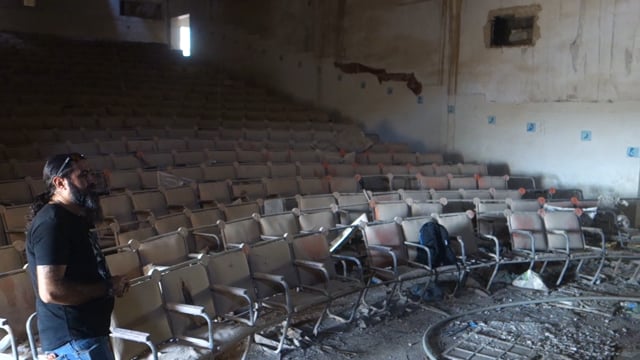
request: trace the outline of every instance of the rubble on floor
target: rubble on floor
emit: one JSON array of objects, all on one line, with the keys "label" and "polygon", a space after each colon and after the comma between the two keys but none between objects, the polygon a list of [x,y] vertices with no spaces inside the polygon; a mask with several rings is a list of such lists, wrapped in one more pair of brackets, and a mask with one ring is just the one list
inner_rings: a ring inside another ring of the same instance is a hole
[{"label": "rubble on floor", "polygon": [[[318,336],[309,336],[311,327],[310,322],[296,323],[300,338],[305,338],[296,347],[294,343],[282,355],[282,359],[428,359],[423,344],[423,336],[430,326],[453,315],[479,310],[476,314],[451,321],[434,333],[430,342],[435,345],[436,358],[451,359],[635,359],[640,357],[640,303],[601,300],[550,301],[557,298],[621,297],[640,297],[640,285],[637,280],[629,280],[637,265],[623,262],[615,275],[612,264],[606,268],[602,281],[594,285],[568,274],[563,284],[556,288],[551,287],[558,269],[548,269],[542,277],[551,290],[545,291],[519,288],[510,284],[524,271],[518,268],[511,272],[501,270],[490,295],[482,291],[473,279],[453,298],[446,297],[438,301],[414,301],[411,296],[411,284],[404,285],[406,298],[392,304],[384,313],[360,307],[357,319],[350,324],[325,325]],[[482,311],[483,308],[504,304],[549,300],[549,302]],[[249,359],[277,358],[267,356],[264,351],[255,346],[249,353]],[[380,286],[370,293],[373,298],[384,299],[386,287]],[[346,305],[354,299],[342,299]],[[468,355],[476,351],[475,357]],[[484,349],[486,355],[477,349]]]}]

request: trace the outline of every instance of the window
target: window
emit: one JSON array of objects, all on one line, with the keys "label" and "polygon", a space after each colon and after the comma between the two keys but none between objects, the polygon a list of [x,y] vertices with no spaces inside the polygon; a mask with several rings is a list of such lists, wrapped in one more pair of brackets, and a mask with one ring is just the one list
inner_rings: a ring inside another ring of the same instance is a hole
[{"label": "window", "polygon": [[530,6],[522,6],[492,10],[489,14],[487,23],[485,26],[485,42],[487,47],[494,48],[533,46],[540,35],[540,30],[537,22],[538,18],[538,14],[541,9],[540,5],[532,5]]},{"label": "window", "polygon": [[191,44],[190,21],[190,14],[184,14],[179,16],[171,18],[170,21],[170,44],[171,48],[177,50],[181,50],[184,57],[189,57],[191,54]]},{"label": "window", "polygon": [[491,39],[491,47],[519,46],[533,45],[533,33],[534,17],[530,16],[526,17],[504,16],[497,16],[493,19]]},{"label": "window", "polygon": [[180,44],[180,48],[183,52],[183,56],[187,57],[190,56],[190,27],[188,26],[181,26],[180,28],[180,32],[179,36],[180,38],[179,42]]}]

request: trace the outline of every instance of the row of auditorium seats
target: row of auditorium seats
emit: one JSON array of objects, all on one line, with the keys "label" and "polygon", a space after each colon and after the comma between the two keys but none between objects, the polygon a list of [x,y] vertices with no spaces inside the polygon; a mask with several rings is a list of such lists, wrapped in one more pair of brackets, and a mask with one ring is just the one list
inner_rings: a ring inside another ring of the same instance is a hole
[{"label": "row of auditorium seats", "polygon": [[[274,350],[279,353],[289,335],[288,329],[295,315],[313,314],[315,322],[313,334],[319,333],[324,318],[330,315],[337,316],[346,321],[354,320],[365,286],[361,262],[354,258],[341,257],[341,261],[351,263],[361,271],[348,277],[338,275],[323,233],[313,233],[294,238],[287,237],[235,249],[231,248],[215,254],[200,255],[197,259],[188,260],[183,229],[174,232],[146,239],[135,246],[125,246],[107,250],[107,263],[113,274],[126,275],[131,278],[129,291],[124,297],[116,299],[112,320],[111,342],[117,359],[128,359],[147,352],[154,358],[172,346],[187,345],[208,353],[218,354],[253,334],[276,327],[280,335],[276,336]],[[35,295],[25,269],[0,274],[0,295],[12,288],[12,299],[19,299],[19,304],[8,303],[4,296],[0,296],[0,308],[11,307],[12,313],[2,312],[4,329],[11,329],[9,340],[24,339],[28,333],[32,345],[31,350],[35,359],[38,348],[32,329]],[[352,294],[356,299],[348,304],[346,317],[340,313],[346,310],[344,305],[332,306],[334,301]],[[325,291],[313,291],[314,287],[328,286]],[[143,268],[153,267],[149,275],[144,275]],[[312,312],[317,306],[322,308],[319,315]],[[318,270],[327,275],[318,277]],[[166,252],[169,246],[174,252]]]},{"label": "row of auditorium seats", "polygon": [[[122,157],[118,160],[129,165],[117,170],[106,170],[97,173],[96,179],[99,192],[103,194],[120,191],[124,189],[140,190],[191,184],[200,187],[210,186],[217,182],[227,184],[234,197],[264,198],[299,194],[316,194],[326,192],[353,192],[365,189],[370,190],[419,189],[431,191],[458,193],[461,189],[467,192],[495,189],[504,190],[508,188],[508,178],[498,176],[424,176],[420,174],[409,174],[409,168],[391,168],[383,166],[355,166],[349,165],[339,173],[335,173],[339,165],[328,165],[321,163],[243,163],[221,164],[168,168],[161,170],[139,168],[140,160],[134,157]],[[43,162],[29,162],[29,170],[24,178],[0,181],[0,204],[11,205],[30,203],[38,195],[46,190],[41,178],[31,177],[42,173]],[[421,172],[432,167],[419,168]],[[88,159],[95,165],[94,159]],[[393,173],[384,171],[397,171]]]},{"label": "row of auditorium seats", "polygon": [[[255,150],[195,150],[160,152],[111,153],[107,155],[77,151],[81,150],[94,150],[98,147],[83,146],[83,148],[58,148],[50,154],[75,152],[85,155],[92,168],[96,171],[126,170],[137,168],[162,170],[172,168],[218,165],[232,165],[237,168],[258,167],[271,167],[273,171],[260,173],[260,175],[244,176],[239,174],[245,171],[239,171],[237,175],[229,178],[258,177],[280,177],[296,175],[307,176],[305,171],[289,172],[293,168],[313,164],[327,169],[319,172],[314,176],[329,175],[336,176],[371,175],[386,174],[434,176],[487,176],[486,165],[469,163],[463,164],[440,165],[437,163],[428,163],[417,165],[410,163],[378,162],[367,162],[378,158],[366,153],[359,156],[337,152],[312,150],[285,150],[277,151]],[[1,175],[0,180],[7,180],[23,178],[28,176],[35,177],[41,176],[45,160],[13,160],[0,162]],[[461,182],[460,186],[453,184],[452,188],[474,188]],[[430,154],[430,158],[435,159],[441,154]],[[111,151],[118,144],[111,144]],[[404,161],[404,154],[399,154]],[[429,179],[424,179],[426,185]]]},{"label": "row of auditorium seats", "polygon": [[[130,293],[117,300],[113,318],[113,346],[118,358],[128,358],[149,351],[125,330],[134,330],[147,334],[137,339],[150,339],[154,345],[162,346],[164,340],[181,338],[187,328],[180,315],[171,315],[169,304],[178,314],[182,312],[177,305],[189,303],[203,317],[208,319],[233,313],[245,326],[237,333],[223,323],[202,333],[230,330],[228,340],[232,343],[280,323],[284,324],[276,341],[276,350],[281,350],[292,315],[306,313],[312,305],[320,308],[314,315],[314,334],[319,330],[332,300],[345,296],[354,296],[342,310],[345,320],[353,320],[359,306],[372,307],[366,300],[369,286],[380,286],[368,281],[362,275],[370,271],[391,289],[387,294],[381,310],[385,310],[403,290],[403,286],[411,280],[434,278],[436,271],[441,278],[451,274],[460,286],[464,276],[470,273],[482,274],[489,290],[499,268],[511,264],[558,263],[564,268],[555,283],[560,284],[571,261],[593,261],[597,266],[593,275],[577,274],[597,281],[607,258],[614,263],[619,259],[638,258],[637,254],[618,252],[606,249],[604,242],[594,247],[588,247],[583,234],[589,230],[581,227],[575,213],[566,211],[540,213],[535,211],[521,212],[507,212],[503,214],[509,228],[511,250],[494,238],[473,232],[472,213],[457,213],[412,217],[396,217],[392,220],[362,222],[356,228],[362,232],[368,254],[364,262],[351,258],[339,257],[354,263],[356,270],[343,289],[337,282],[330,286],[327,282],[338,280],[326,232],[279,236],[283,230],[290,234],[299,231],[292,214],[258,216],[217,223],[229,233],[223,236],[225,247],[218,252],[199,255],[197,259],[189,259],[188,235],[197,231],[181,228],[175,231],[133,240],[122,246],[107,250],[107,261],[114,274],[133,276]],[[434,221],[444,226],[461,248],[455,247],[459,267],[433,267],[414,261],[419,258],[418,231],[423,224]],[[0,274],[0,292],[10,289],[21,299],[20,306],[12,305],[13,312],[6,314],[17,338],[24,336],[26,319],[33,312],[34,294],[29,280],[23,270]],[[304,284],[320,286],[337,292],[327,298],[320,295],[310,298],[306,291],[287,292]],[[215,345],[205,338],[187,344],[203,351],[219,351],[227,348],[228,344],[222,340]],[[281,314],[272,321],[258,325],[267,304],[275,306]],[[237,244],[229,237],[251,227],[260,233]],[[263,286],[262,281],[272,282],[260,274],[274,274],[284,286],[274,293],[273,286]],[[288,293],[298,299],[288,298],[294,306],[276,306],[274,302]],[[531,241],[526,237],[534,235],[536,240],[536,251],[530,252]],[[325,271],[325,277],[312,275],[317,271]],[[553,249],[569,249],[567,254]],[[200,326],[205,328],[210,321],[203,321]],[[231,284],[238,290],[231,291]]]},{"label": "row of auditorium seats", "polygon": [[[352,124],[333,122],[328,119],[326,113],[306,109],[282,110],[283,105],[279,103],[261,101],[257,102],[242,102],[235,106],[255,107],[255,110],[217,110],[209,104],[198,108],[204,113],[192,115],[152,115],[153,111],[139,110],[141,114],[101,114],[82,106],[73,109],[70,114],[58,115],[43,105],[43,109],[47,109],[43,115],[16,114],[10,115],[14,118],[24,119],[24,123],[16,124],[3,124],[4,129],[22,129],[35,130],[45,128],[51,129],[58,128],[62,129],[73,128],[99,129],[110,128],[160,127],[183,128],[195,127],[209,129],[222,127],[227,128],[237,128],[258,129],[262,128],[304,130],[325,130],[342,131],[353,126]],[[105,112],[114,112],[112,108],[106,108]],[[106,101],[110,101],[109,96],[104,96]],[[266,110],[258,108],[273,108]],[[83,96],[79,95],[80,102]]]},{"label": "row of auditorium seats", "polygon": [[[77,129],[21,130],[5,130],[1,138],[7,140],[5,147],[9,148],[39,143],[77,143],[107,141],[145,140],[151,141],[158,137],[157,143],[158,149],[162,149],[162,143],[174,139],[202,139],[229,144],[257,144],[253,147],[284,148],[304,147],[309,148],[311,144],[319,144],[332,143],[340,136],[338,132],[333,130],[318,130],[292,131],[288,129],[280,130],[254,130],[227,128],[215,128],[211,129],[195,128],[168,128],[147,127],[143,128],[106,128],[99,130]],[[379,152],[385,151],[410,152],[406,146],[401,148],[395,144],[384,145],[380,147],[374,147],[374,151]],[[351,137],[356,137],[360,134],[359,130],[355,129],[347,134]]]},{"label": "row of auditorium seats", "polygon": [[[350,160],[344,156],[350,156],[352,161],[369,164],[385,163],[392,164],[420,164],[443,163],[443,155],[439,153],[417,153],[408,151],[392,150],[389,145],[383,152],[376,148],[357,153],[350,153],[328,144],[324,150],[317,147],[318,142],[312,139],[308,139],[304,142],[274,141],[223,140],[220,136],[191,138],[187,136],[180,138],[140,138],[96,139],[90,140],[74,139],[72,133],[66,136],[75,141],[47,141],[43,139],[36,141],[24,141],[24,145],[0,146],[0,155],[5,160],[10,159],[21,160],[44,159],[52,153],[76,151],[87,155],[110,154],[119,154],[141,152],[149,153],[215,150],[234,151],[240,153],[241,151],[288,152],[306,151],[311,153],[315,151],[316,155],[303,161],[318,161],[327,160],[331,162],[342,162]],[[304,160],[275,155],[273,161],[289,161]],[[242,158],[242,154],[238,154],[238,161],[250,161]],[[265,155],[260,155],[255,161],[265,160]],[[329,156],[321,154],[326,151],[336,153]]]},{"label": "row of auditorium seats", "polygon": [[[500,211],[507,208],[505,204],[520,199],[525,190],[473,190],[445,191],[403,190],[384,192],[359,192],[356,183],[351,186],[330,182],[305,183],[300,177],[291,182],[286,178],[273,180],[277,183],[271,186],[265,178],[260,186],[263,190],[259,191],[246,184],[235,184],[229,181],[218,181],[171,187],[162,187],[151,190],[141,190],[125,187],[123,192],[101,197],[100,202],[103,215],[112,223],[120,224],[117,228],[148,221],[148,217],[161,218],[173,212],[188,209],[194,211],[205,208],[214,207],[218,209],[221,215],[207,217],[213,224],[218,219],[232,219],[249,216],[254,213],[265,214],[297,208],[304,210],[314,210],[336,206],[344,208],[356,205],[357,210],[374,214],[371,218],[376,220],[387,219],[376,216],[377,203],[384,207],[389,201],[396,202],[393,208],[398,209],[403,208],[405,215],[412,215],[462,211],[475,208],[481,218],[486,212],[499,212],[495,206],[501,206]],[[6,238],[8,242],[24,241],[24,231],[29,204],[0,207]],[[306,193],[297,192],[298,186],[317,187],[317,191]],[[282,189],[280,193],[268,194],[265,190],[273,187]],[[527,200],[533,207],[540,208],[540,203],[536,200]],[[555,203],[564,206],[570,205]]]}]

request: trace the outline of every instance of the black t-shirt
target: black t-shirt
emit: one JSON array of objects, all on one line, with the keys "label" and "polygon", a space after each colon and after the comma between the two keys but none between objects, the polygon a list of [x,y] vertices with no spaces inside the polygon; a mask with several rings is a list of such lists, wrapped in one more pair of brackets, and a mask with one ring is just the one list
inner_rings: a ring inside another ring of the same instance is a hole
[{"label": "black t-shirt", "polygon": [[93,283],[104,281],[110,277],[104,258],[99,248],[94,234],[90,232],[92,226],[85,217],[79,216],[56,204],[48,204],[43,207],[34,218],[28,232],[26,250],[32,282],[36,293],[36,307],[41,345],[44,351],[50,351],[72,340],[109,335],[110,316],[113,309],[114,301],[112,297],[104,296],[79,305],[64,305],[45,303],[39,297],[37,284],[36,269],[37,265],[66,265],[65,279],[77,283]]}]

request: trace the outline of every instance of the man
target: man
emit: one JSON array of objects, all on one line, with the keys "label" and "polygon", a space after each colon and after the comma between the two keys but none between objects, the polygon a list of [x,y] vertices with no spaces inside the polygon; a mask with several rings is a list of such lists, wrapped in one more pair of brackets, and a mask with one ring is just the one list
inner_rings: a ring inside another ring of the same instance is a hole
[{"label": "man", "polygon": [[97,243],[96,233],[91,231],[99,206],[93,176],[85,158],[79,153],[55,155],[47,161],[43,170],[43,179],[48,189],[33,202],[27,237],[27,255],[30,272],[36,295],[36,307],[41,347],[48,355],[47,359],[114,359],[108,340],[110,317],[114,304],[114,296],[122,296],[128,287],[124,277],[110,275],[103,255]]}]

